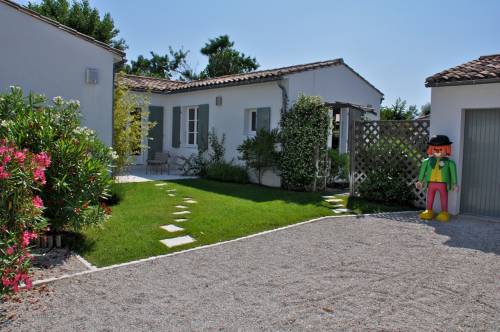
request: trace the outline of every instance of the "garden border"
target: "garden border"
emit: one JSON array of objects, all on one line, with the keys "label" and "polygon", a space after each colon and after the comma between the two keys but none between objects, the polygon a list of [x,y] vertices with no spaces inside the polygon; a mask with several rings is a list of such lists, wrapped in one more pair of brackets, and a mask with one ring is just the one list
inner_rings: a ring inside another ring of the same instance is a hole
[{"label": "garden border", "polygon": [[89,270],[79,272],[71,274],[62,275],[62,276],[39,280],[33,282],[33,286],[41,285],[61,280],[88,274],[122,267],[156,260],[162,258],[173,256],[190,252],[209,248],[243,240],[267,234],[310,223],[322,221],[326,219],[334,218],[355,217],[374,216],[386,214],[416,213],[416,211],[405,210],[403,211],[383,212],[362,214],[351,214],[327,216],[316,218],[277,228],[257,233],[234,239],[215,243],[166,254],[149,257],[137,260],[103,267],[99,268],[92,265],[82,257],[76,254],[76,256],[81,258],[82,262],[90,268]]}]

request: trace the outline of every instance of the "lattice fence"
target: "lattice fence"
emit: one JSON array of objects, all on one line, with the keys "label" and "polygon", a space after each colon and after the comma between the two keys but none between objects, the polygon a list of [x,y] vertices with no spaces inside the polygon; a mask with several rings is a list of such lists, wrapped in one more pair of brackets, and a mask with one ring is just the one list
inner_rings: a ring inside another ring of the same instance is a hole
[{"label": "lattice fence", "polygon": [[373,164],[380,164],[380,160],[369,160],[373,158],[373,154],[367,153],[369,149],[375,146],[385,145],[400,149],[405,153],[389,156],[384,156],[386,163],[403,162],[406,166],[406,176],[407,184],[411,185],[414,189],[415,197],[414,205],[418,207],[425,207],[425,192],[414,187],[422,159],[426,157],[426,149],[429,136],[429,128],[430,124],[428,120],[412,120],[410,121],[355,121],[351,126],[350,135],[350,160],[351,170],[350,174],[351,186],[351,194],[355,195],[359,194],[358,190],[359,186],[366,178],[366,173]]}]

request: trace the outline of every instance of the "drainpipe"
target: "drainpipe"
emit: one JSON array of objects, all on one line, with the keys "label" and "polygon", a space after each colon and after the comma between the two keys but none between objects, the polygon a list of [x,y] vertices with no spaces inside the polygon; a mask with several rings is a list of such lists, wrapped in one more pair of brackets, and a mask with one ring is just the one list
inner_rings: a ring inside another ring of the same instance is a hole
[{"label": "drainpipe", "polygon": [[282,91],[282,105],[281,114],[287,112],[288,96],[287,91],[285,87],[282,83],[283,83],[283,79],[282,78],[279,82],[278,80],[278,86]]}]

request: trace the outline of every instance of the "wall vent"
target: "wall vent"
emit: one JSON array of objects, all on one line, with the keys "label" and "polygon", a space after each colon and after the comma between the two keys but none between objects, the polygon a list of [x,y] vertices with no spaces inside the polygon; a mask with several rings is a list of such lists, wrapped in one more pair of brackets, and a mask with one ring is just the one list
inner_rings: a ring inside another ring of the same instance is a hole
[{"label": "wall vent", "polygon": [[221,106],[223,101],[222,98],[222,96],[216,96],[216,104],[217,106]]},{"label": "wall vent", "polygon": [[98,84],[98,77],[99,72],[97,68],[87,68],[86,71],[85,76],[87,85],[88,84]]}]

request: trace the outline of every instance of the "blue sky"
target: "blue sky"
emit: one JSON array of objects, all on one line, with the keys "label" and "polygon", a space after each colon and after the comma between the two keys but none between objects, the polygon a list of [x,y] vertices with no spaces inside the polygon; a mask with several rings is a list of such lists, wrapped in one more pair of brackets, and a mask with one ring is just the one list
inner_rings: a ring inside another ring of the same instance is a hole
[{"label": "blue sky", "polygon": [[221,34],[228,34],[236,43],[236,47],[248,55],[255,56],[263,69],[330,59],[341,57],[364,77],[385,93],[385,104],[389,104],[399,97],[419,106],[430,100],[430,90],[424,87],[424,78],[441,70],[487,54],[500,53],[500,1],[430,0],[408,1],[384,0],[374,1],[348,0],[342,1],[290,0],[286,1],[260,0],[249,1],[225,0],[198,1],[134,0],[90,0],[91,4],[103,12],[110,12],[128,45],[127,58],[134,59],[140,54],[148,54],[152,50],[159,53],[168,52],[168,46],[190,50],[189,61],[196,70],[204,69],[207,59],[198,52],[206,41]]}]

